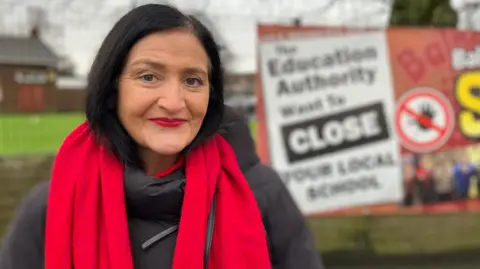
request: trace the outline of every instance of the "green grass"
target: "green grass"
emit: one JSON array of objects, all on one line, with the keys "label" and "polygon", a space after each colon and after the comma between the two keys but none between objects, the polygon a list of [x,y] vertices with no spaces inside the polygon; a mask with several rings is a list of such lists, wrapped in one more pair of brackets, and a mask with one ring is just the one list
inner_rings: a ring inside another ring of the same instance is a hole
[{"label": "green grass", "polygon": [[[6,114],[0,115],[0,156],[5,156],[29,154],[36,154],[55,153],[67,135],[84,120],[84,113],[59,113],[57,114]],[[256,141],[257,124],[255,120],[251,120],[249,126],[252,136]]]},{"label": "green grass", "polygon": [[0,156],[11,155],[36,154],[53,153],[57,151],[62,142],[69,133],[84,120],[84,113],[60,113],[56,114],[6,114],[0,115]]},{"label": "green grass", "polygon": [[257,121],[255,120],[251,120],[249,123],[249,127],[251,135],[254,140],[255,141],[256,141],[257,131]]},{"label": "green grass", "polygon": [[322,252],[365,252],[380,255],[394,255],[435,254],[453,252],[468,249],[480,249],[480,237],[477,233],[480,229],[480,213],[459,213],[457,214],[417,215],[373,216],[325,217],[327,216],[308,218],[310,226],[314,232],[316,243]]},{"label": "green grass", "polygon": [[318,248],[324,258],[328,268],[343,269],[351,268],[360,269],[404,269],[423,268],[427,269],[480,268],[480,259],[478,255],[480,248],[480,237],[477,233],[480,229],[480,214],[470,213],[459,213],[457,214],[420,215],[375,216],[324,217],[315,217],[307,219],[311,228]]}]

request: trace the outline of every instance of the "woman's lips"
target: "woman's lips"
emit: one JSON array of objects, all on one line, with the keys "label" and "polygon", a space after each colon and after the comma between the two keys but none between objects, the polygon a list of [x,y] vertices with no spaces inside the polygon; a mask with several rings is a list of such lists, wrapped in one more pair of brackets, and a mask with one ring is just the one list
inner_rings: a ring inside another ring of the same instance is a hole
[{"label": "woman's lips", "polygon": [[148,119],[150,120],[157,125],[161,126],[162,127],[167,127],[171,128],[178,127],[185,123],[187,121],[183,119],[173,118],[167,118],[161,117],[163,118],[152,118]]}]

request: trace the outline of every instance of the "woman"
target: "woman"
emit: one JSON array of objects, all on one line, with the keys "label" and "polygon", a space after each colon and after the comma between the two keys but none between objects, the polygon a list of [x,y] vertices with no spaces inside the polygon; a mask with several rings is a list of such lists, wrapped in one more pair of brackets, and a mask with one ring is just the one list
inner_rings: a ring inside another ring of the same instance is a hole
[{"label": "woman", "polygon": [[415,180],[416,178],[415,184],[420,196],[421,204],[431,204],[435,202],[435,198],[434,183],[432,175],[432,156],[429,154],[421,154],[417,156],[417,164],[416,173]]},{"label": "woman", "polygon": [[407,156],[403,158],[403,173],[404,185],[405,195],[403,200],[403,204],[406,206],[411,206],[416,203],[415,180],[416,182],[415,173],[415,166],[411,156]]},{"label": "woman", "polygon": [[0,258],[0,268],[5,269],[110,269],[167,268],[182,269],[289,268],[316,269],[322,266],[304,219],[275,172],[260,164],[247,128],[240,118],[235,118],[223,105],[222,69],[216,45],[209,31],[197,21],[168,6],[146,5],[135,9],[120,19],[103,42],[90,72],[86,113],[87,121],[72,132],[64,142],[56,157],[50,182],[39,187],[26,198],[5,240]]},{"label": "woman", "polygon": [[435,191],[437,198],[437,202],[445,202],[452,201],[453,199],[454,182],[453,181],[452,174],[453,168],[449,160],[446,155],[439,153],[435,161],[435,165],[432,168],[432,176],[434,184]]}]

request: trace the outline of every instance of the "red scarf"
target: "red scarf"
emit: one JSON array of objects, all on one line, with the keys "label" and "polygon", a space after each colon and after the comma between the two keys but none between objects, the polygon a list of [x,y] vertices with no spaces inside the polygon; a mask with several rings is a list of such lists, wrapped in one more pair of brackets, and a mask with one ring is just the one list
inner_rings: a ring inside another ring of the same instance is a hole
[{"label": "red scarf", "polygon": [[[54,163],[47,211],[45,269],[133,269],[133,265],[129,239],[123,183],[124,169],[119,160],[95,142],[95,138],[86,122],[73,131],[67,138],[60,149]],[[217,194],[217,201],[213,239],[209,262],[209,269],[267,269],[271,268],[261,215],[252,192],[237,164],[233,149],[221,136],[217,135],[193,150],[186,160],[186,187],[172,269],[203,269],[208,214],[215,189]]]}]

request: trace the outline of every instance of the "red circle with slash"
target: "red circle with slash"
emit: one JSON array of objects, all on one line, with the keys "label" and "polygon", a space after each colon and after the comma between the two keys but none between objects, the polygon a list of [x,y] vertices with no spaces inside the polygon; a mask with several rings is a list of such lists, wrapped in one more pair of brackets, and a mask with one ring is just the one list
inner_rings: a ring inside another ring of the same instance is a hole
[{"label": "red circle with slash", "polygon": [[395,115],[395,123],[396,131],[399,136],[401,144],[407,149],[413,152],[420,153],[427,153],[437,150],[445,144],[451,136],[454,128],[454,111],[450,102],[446,96],[437,90],[427,87],[420,87],[411,90],[406,93],[398,100]]}]

